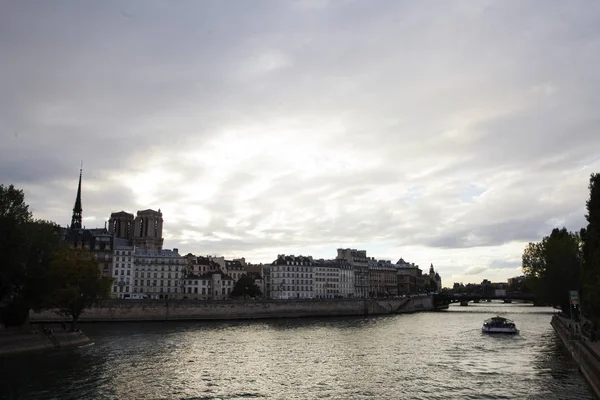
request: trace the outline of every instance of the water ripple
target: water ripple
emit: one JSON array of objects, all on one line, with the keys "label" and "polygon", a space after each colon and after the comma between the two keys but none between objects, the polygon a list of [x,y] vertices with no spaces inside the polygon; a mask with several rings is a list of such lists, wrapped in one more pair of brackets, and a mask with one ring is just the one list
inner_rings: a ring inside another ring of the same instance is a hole
[{"label": "water ripple", "polygon": [[[550,325],[551,312],[547,309],[520,305],[500,305],[492,303],[466,307],[452,307],[447,312],[375,317],[272,320],[263,321],[105,324],[85,325],[84,329],[94,338],[96,345],[75,350],[23,356],[4,360],[0,399],[177,399],[181,400],[286,399],[537,399],[594,399],[572,361],[562,348]],[[516,336],[482,335],[480,328],[483,319],[495,314],[506,315],[518,324],[521,334]]]}]

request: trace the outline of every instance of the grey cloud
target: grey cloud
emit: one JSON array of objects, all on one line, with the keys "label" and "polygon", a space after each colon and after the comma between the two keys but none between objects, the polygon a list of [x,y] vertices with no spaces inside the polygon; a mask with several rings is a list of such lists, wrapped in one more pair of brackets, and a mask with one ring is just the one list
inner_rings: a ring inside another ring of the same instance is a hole
[{"label": "grey cloud", "polygon": [[[164,207],[167,242],[187,251],[246,252],[260,256],[305,248],[327,252],[344,243],[371,246],[388,255],[396,247],[428,246],[435,254],[538,239],[558,223],[577,230],[583,223],[587,179],[598,158],[597,114],[600,10],[596,3],[506,1],[498,3],[451,2],[325,2],[317,4],[286,2],[117,2],[87,3],[61,1],[52,3],[22,2],[7,4],[0,13],[0,46],[8,56],[0,58],[0,181],[25,187],[31,207],[41,216],[61,222],[69,219],[80,160],[84,161],[84,216],[94,216],[99,225],[113,211]],[[307,154],[294,154],[319,169],[317,175],[299,174],[300,163],[292,169],[267,146],[261,156],[247,158],[234,171],[218,172],[235,161],[226,151],[213,165],[181,156],[195,150],[205,156],[212,143],[233,130],[241,142],[267,127],[273,135],[284,134],[315,144]],[[152,204],[142,204],[129,179],[150,165],[177,178],[155,191]],[[207,242],[184,239],[184,232],[202,233]],[[204,218],[184,217],[191,207],[204,211]],[[273,177],[267,186],[250,196],[266,177]]]}]

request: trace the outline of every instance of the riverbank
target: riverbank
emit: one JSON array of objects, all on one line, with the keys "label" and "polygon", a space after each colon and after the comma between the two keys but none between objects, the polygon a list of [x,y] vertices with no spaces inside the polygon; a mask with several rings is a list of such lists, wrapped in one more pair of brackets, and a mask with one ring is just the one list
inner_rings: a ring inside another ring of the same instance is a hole
[{"label": "riverbank", "polygon": [[73,332],[59,330],[55,328],[48,328],[44,329],[40,326],[27,329],[22,328],[14,329],[8,329],[0,331],[0,357],[16,354],[35,351],[51,350],[61,348],[73,348],[78,347],[92,343],[92,340],[81,331]]},{"label": "riverbank", "polygon": [[600,399],[600,342],[595,341],[593,342],[581,334],[581,329],[577,323],[565,318],[555,315],[552,319],[551,324],[569,352],[578,365],[581,372],[593,390],[596,396]]},{"label": "riverbank", "polygon": [[[371,299],[343,299],[277,300],[266,299],[248,300],[197,301],[193,300],[113,300],[105,301],[101,306],[88,309],[80,316],[79,321],[84,322],[156,321],[207,320],[220,320],[305,317],[378,315],[424,311],[434,311],[433,297],[428,296],[420,297],[402,297]],[[30,321],[37,323],[61,322],[65,318],[50,310],[39,313],[30,313]]]}]

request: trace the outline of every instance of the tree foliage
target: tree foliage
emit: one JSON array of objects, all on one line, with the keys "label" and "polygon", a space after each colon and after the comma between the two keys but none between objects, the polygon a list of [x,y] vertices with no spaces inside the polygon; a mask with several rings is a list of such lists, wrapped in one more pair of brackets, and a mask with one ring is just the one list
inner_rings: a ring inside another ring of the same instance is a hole
[{"label": "tree foliage", "polygon": [[72,317],[72,329],[74,329],[80,316],[85,309],[97,304],[109,296],[112,278],[101,276],[97,262],[89,251],[79,248],[70,248],[65,246],[58,251],[50,264],[50,281],[52,292],[48,299],[50,306],[59,310],[60,314]]},{"label": "tree foliage", "polygon": [[600,324],[600,174],[592,174],[589,183],[590,196],[586,203],[587,212],[586,219],[588,223],[587,227],[581,231],[583,255],[582,280],[583,284],[582,293],[582,307],[585,313]]},{"label": "tree foliage", "polygon": [[581,249],[581,239],[579,234],[569,232],[564,228],[560,229],[556,228],[539,243],[529,243],[524,250],[522,257],[522,267],[524,273],[537,301],[552,305],[560,308],[565,312],[569,312],[569,305],[568,290],[580,290],[580,271],[582,259]]},{"label": "tree foliage", "polygon": [[230,296],[234,298],[239,297],[261,297],[262,293],[259,287],[255,283],[255,279],[247,275],[243,275],[235,284]]},{"label": "tree foliage", "polygon": [[48,265],[59,242],[56,225],[46,221],[34,221],[25,201],[23,191],[15,189],[13,185],[6,187],[0,184],[0,250],[3,260],[0,264],[0,320],[5,326],[20,325],[27,322],[28,314],[30,309],[42,309],[48,291],[47,280]]}]

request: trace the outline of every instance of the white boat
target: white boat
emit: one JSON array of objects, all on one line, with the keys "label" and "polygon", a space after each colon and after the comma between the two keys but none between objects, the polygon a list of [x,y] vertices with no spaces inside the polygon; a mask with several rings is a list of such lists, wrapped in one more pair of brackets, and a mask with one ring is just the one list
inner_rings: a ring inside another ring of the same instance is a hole
[{"label": "white boat", "polygon": [[515,324],[512,320],[498,316],[485,320],[482,328],[482,332],[487,333],[505,333],[509,334],[518,333],[518,331]]}]

